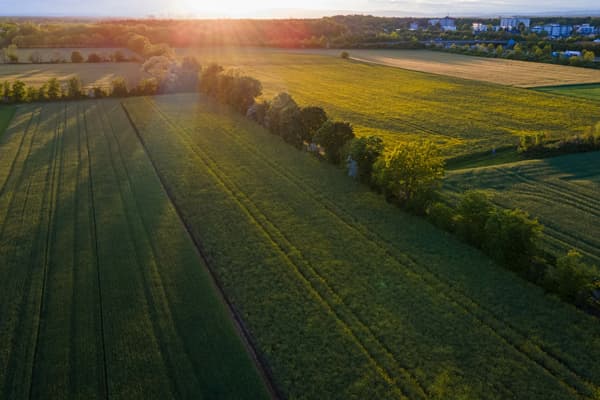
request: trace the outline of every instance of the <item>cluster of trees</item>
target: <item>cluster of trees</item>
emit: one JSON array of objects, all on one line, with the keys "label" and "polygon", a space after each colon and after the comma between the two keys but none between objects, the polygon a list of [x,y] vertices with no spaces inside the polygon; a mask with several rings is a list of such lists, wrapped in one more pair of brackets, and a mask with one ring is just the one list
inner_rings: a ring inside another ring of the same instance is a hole
[{"label": "cluster of trees", "polygon": [[600,68],[600,66],[595,61],[596,55],[594,51],[585,49],[581,49],[581,56],[569,56],[562,52],[557,52],[553,50],[553,45],[548,42],[541,41],[536,43],[521,42],[512,44],[508,46],[489,44],[464,45],[460,46],[454,44],[449,47],[437,46],[432,48],[435,49],[455,53],[485,57],[500,58],[551,63],[592,68]]},{"label": "cluster of trees", "polygon": [[468,191],[453,206],[437,201],[431,204],[426,214],[433,224],[457,235],[466,242],[480,249],[501,264],[566,300],[588,310],[596,313],[600,312],[600,274],[597,268],[585,265],[580,254],[573,250],[558,259],[542,251],[539,246],[539,241],[543,227],[537,220],[533,219],[524,211],[517,209],[502,209],[495,206],[484,191]]},{"label": "cluster of trees", "polygon": [[518,151],[523,154],[530,157],[547,157],[573,153],[595,151],[600,150],[600,123],[585,133],[569,136],[559,140],[548,140],[547,136],[543,133],[522,135],[519,142]]},{"label": "cluster of trees", "polygon": [[[66,63],[70,61],[72,63],[84,63],[115,62],[138,61],[135,56],[128,58],[123,52],[118,50],[109,54],[102,54],[95,52],[91,52],[86,57],[79,51],[72,51],[68,61],[60,51],[54,51],[45,55],[46,51],[36,50],[30,53],[26,62],[37,64],[42,63]],[[17,45],[12,44],[2,50],[0,54],[0,59],[5,63],[15,64],[24,61],[19,56]]]}]

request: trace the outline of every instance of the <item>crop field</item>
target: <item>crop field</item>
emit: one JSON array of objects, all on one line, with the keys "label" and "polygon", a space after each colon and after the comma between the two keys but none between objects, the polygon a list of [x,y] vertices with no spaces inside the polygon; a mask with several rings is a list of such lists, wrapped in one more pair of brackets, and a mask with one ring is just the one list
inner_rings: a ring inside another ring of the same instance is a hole
[{"label": "crop field", "polygon": [[18,79],[23,81],[28,85],[38,87],[42,85],[52,78],[55,78],[63,82],[74,76],[80,77],[84,86],[89,87],[97,86],[102,87],[110,87],[111,81],[117,77],[123,77],[127,82],[130,87],[136,85],[141,79],[149,77],[145,73],[141,71],[141,64],[133,62],[111,63],[90,63],[74,64],[70,63],[56,64],[0,64],[0,82],[7,81],[13,82]]},{"label": "crop field", "polygon": [[15,111],[15,107],[13,106],[0,106],[0,138],[10,123],[14,115]]},{"label": "crop field", "polygon": [[537,88],[538,91],[581,98],[591,100],[600,101],[600,84],[589,84],[587,85],[569,85],[549,87]]},{"label": "crop field", "polygon": [[[365,62],[424,72],[511,86],[526,88],[541,86],[592,83],[600,82],[600,70],[541,63],[514,60],[478,57],[434,51],[420,50],[363,50],[353,49],[348,51],[352,59]],[[327,53],[339,57],[339,51],[328,50]]]},{"label": "crop field", "polygon": [[195,52],[203,64],[213,61],[238,69],[263,81],[265,98],[271,99],[277,92],[287,91],[302,105],[320,105],[333,117],[351,122],[358,135],[379,135],[390,145],[403,141],[427,138],[441,146],[444,154],[449,157],[485,151],[507,146],[518,146],[518,135],[545,132],[551,139],[584,131],[600,120],[600,105],[534,91],[411,71],[379,65],[361,63],[323,55],[299,54],[253,49],[206,49]]},{"label": "crop field", "polygon": [[0,399],[87,398],[131,399],[136,398],[267,398],[268,394],[230,315],[204,263],[172,204],[118,101],[100,101],[36,104],[20,106],[9,128],[0,139],[0,359]]},{"label": "crop field", "polygon": [[450,172],[445,184],[449,191],[463,191],[467,189],[484,189],[494,195],[494,200],[502,206],[513,208],[518,207],[537,217],[544,226],[544,239],[546,248],[557,255],[564,255],[570,248],[577,248],[593,264],[600,266],[600,152],[593,152],[511,164],[501,166],[480,168]]},{"label": "crop field", "polygon": [[554,298],[491,262],[486,256],[418,218],[404,214],[364,186],[344,177],[341,171],[287,145],[258,126],[196,94],[125,99],[123,105],[172,200],[232,302],[256,341],[258,351],[268,362],[276,386],[289,398],[367,399],[486,398],[592,399],[600,397],[600,327],[595,319]]}]

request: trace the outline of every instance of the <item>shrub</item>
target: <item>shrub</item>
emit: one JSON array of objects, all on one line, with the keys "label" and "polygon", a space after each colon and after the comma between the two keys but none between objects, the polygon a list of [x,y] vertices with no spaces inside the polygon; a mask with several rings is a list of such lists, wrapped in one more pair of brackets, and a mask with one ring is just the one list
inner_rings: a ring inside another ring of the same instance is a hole
[{"label": "shrub", "polygon": [[466,241],[477,247],[481,248],[484,242],[485,234],[485,226],[489,217],[495,209],[486,193],[478,191],[469,191],[464,194],[459,203],[457,209],[457,222],[456,226],[458,234]]},{"label": "shrub", "polygon": [[350,56],[348,52],[347,51],[343,51],[340,53],[340,57],[343,59],[349,59]]},{"label": "shrub", "polygon": [[102,58],[96,53],[90,53],[87,58],[87,62],[90,63],[97,63],[102,62]]},{"label": "shrub", "polygon": [[71,54],[71,62],[74,63],[81,63],[84,61],[84,57],[82,55],[79,51],[73,51]]},{"label": "shrub", "polygon": [[370,136],[364,137],[353,139],[350,146],[349,156],[358,164],[358,172],[360,180],[364,182],[369,183],[371,180],[373,165],[383,152],[384,148],[383,140],[377,136]]},{"label": "shrub", "polygon": [[125,79],[121,77],[118,77],[111,82],[111,95],[114,97],[126,97],[128,94],[128,90]]},{"label": "shrub", "polygon": [[581,301],[581,299],[586,297],[586,290],[590,291],[590,285],[594,284],[595,278],[597,278],[597,273],[583,262],[583,258],[581,254],[575,250],[570,250],[568,254],[558,259],[554,268],[549,270],[547,277],[555,291],[564,299],[571,302]]},{"label": "shrub", "polygon": [[429,207],[427,211],[427,215],[432,224],[446,231],[451,232],[455,232],[456,222],[455,220],[456,216],[456,212],[452,208],[445,204],[440,202],[433,202]]}]

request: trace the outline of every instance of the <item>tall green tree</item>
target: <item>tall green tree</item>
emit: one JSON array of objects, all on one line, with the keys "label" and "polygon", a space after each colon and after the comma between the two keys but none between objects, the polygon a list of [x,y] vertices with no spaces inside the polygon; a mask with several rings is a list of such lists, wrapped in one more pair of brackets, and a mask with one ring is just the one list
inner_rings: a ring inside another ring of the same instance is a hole
[{"label": "tall green tree", "polygon": [[317,132],[314,138],[314,141],[324,148],[327,159],[334,164],[340,164],[342,157],[342,150],[345,144],[347,143],[355,137],[353,130],[350,124],[346,122],[342,122],[327,120]]},{"label": "tall green tree", "polygon": [[304,128],[305,137],[303,139],[310,142],[316,134],[316,133],[327,120],[328,118],[326,113],[323,108],[315,106],[310,106],[308,107],[304,107],[300,109],[300,118]]},{"label": "tall green tree", "polygon": [[67,85],[67,97],[71,99],[76,99],[82,97],[83,87],[81,81],[78,77],[73,77],[68,80]]},{"label": "tall green tree", "polygon": [[491,202],[488,195],[484,192],[472,190],[474,191],[467,191],[462,197],[457,208],[457,217],[456,226],[458,233],[463,239],[479,248],[483,246],[485,235],[485,227],[488,219],[495,210],[494,206]]},{"label": "tall green tree", "polygon": [[432,201],[444,175],[444,162],[434,144],[428,140],[421,142],[408,142],[397,146],[392,150],[378,159],[374,165],[373,177],[375,182],[383,189],[387,196],[395,199],[403,206],[419,214],[424,213],[428,205]]},{"label": "tall green tree", "polygon": [[13,83],[12,89],[12,93],[13,101],[18,103],[27,101],[27,90],[26,85],[23,81],[17,80]]},{"label": "tall green tree", "polygon": [[60,98],[61,96],[61,86],[59,81],[55,78],[52,78],[47,82],[46,87],[47,98],[51,100],[56,100]]}]

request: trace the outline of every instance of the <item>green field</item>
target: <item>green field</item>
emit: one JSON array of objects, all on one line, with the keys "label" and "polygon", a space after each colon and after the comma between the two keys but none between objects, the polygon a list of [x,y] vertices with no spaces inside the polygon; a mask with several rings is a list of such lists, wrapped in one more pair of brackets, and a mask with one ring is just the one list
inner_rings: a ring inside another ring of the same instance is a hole
[{"label": "green field", "polygon": [[91,398],[268,398],[267,392],[226,306],[221,298],[204,263],[164,189],[119,102],[110,100],[26,105],[19,108],[8,130],[0,139],[0,322],[0,399]]},{"label": "green field", "polygon": [[537,90],[541,92],[551,93],[556,94],[569,96],[586,99],[600,101],[600,84],[586,84],[584,85],[567,85],[548,87],[538,88]]},{"label": "green field", "polygon": [[236,68],[262,81],[266,99],[281,91],[288,91],[302,105],[320,105],[332,116],[352,123],[358,135],[381,135],[390,146],[401,141],[427,137],[442,146],[445,155],[454,156],[518,145],[518,135],[545,132],[551,139],[582,132],[600,120],[600,105],[528,90],[377,65],[344,60],[337,57],[254,49],[207,49],[187,52],[196,55],[204,65],[212,61]]},{"label": "green field", "polygon": [[600,397],[600,327],[595,319],[554,298],[490,261],[481,253],[418,218],[404,214],[365,187],[344,177],[342,172],[287,145],[258,126],[195,94],[128,99],[123,102],[154,165],[192,234],[201,245],[230,298],[243,317],[272,370],[276,384],[288,398],[412,398],[480,398],[493,399],[522,398],[557,399]]},{"label": "green field", "polygon": [[559,157],[541,160],[527,161],[495,167],[468,169],[450,172],[445,183],[447,189],[452,192],[461,192],[468,189],[481,189],[489,191],[500,205],[511,208],[517,207],[525,210],[539,219],[544,226],[545,247],[556,255],[563,255],[571,248],[577,248],[592,263],[600,266],[600,152],[594,152]]}]

